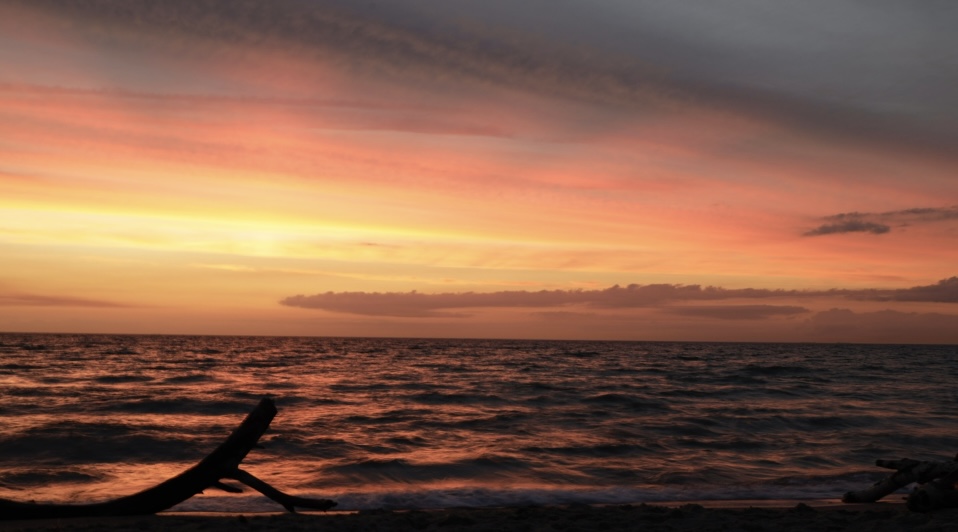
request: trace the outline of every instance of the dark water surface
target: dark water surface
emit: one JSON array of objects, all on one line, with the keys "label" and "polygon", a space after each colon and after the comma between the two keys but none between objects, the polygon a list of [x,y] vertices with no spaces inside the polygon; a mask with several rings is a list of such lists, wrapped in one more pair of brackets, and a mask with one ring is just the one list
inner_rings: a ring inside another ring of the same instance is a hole
[{"label": "dark water surface", "polygon": [[[876,458],[952,459],[958,447],[958,346],[513,341],[0,334],[0,497],[72,502],[100,500],[146,488],[192,465],[220,443],[264,394],[274,398],[280,411],[262,443],[244,462],[251,472],[289,493],[335,498],[342,508],[408,507],[712,499],[838,497],[846,490],[863,488],[885,473],[872,465]],[[275,510],[275,505],[253,494],[229,495],[213,490],[180,506],[190,510]]]}]

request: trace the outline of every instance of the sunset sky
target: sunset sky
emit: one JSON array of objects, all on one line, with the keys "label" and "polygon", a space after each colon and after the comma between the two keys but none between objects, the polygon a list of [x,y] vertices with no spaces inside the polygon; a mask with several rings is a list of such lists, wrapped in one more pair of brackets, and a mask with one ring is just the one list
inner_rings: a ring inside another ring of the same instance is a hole
[{"label": "sunset sky", "polygon": [[6,0],[0,3],[0,331],[671,340],[958,343],[958,3],[951,0],[661,1],[629,0],[415,0],[372,2],[349,0],[88,0]]}]

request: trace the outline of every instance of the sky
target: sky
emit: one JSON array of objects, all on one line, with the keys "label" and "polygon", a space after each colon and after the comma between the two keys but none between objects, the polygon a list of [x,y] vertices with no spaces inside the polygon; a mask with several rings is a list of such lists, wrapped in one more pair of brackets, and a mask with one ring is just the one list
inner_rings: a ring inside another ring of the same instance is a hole
[{"label": "sky", "polygon": [[753,0],[476,0],[438,1],[275,0],[268,2],[220,0],[5,0],[0,3],[0,327],[2,331],[643,340],[958,343],[958,54],[958,4],[950,0],[810,0],[784,3]]}]

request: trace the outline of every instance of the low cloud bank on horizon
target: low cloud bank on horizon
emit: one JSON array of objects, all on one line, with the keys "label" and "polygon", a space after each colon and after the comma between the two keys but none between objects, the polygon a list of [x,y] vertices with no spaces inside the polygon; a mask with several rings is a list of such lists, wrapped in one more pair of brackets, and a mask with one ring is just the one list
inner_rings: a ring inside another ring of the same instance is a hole
[{"label": "low cloud bank on horizon", "polygon": [[29,306],[52,307],[79,307],[102,308],[131,308],[135,306],[133,305],[105,300],[63,296],[53,296],[38,294],[17,292],[19,293],[0,293],[0,306]]},{"label": "low cloud bank on horizon", "polygon": [[[598,309],[617,309],[665,306],[676,302],[748,299],[839,297],[861,301],[958,303],[958,277],[951,277],[934,284],[901,289],[778,290],[753,288],[729,289],[713,286],[666,284],[615,286],[598,290],[561,290],[440,293],[400,292],[330,292],[308,295],[294,295],[281,300],[280,304],[286,306],[362,315],[427,318],[432,317],[469,317],[464,313],[449,310],[477,308],[549,308],[573,306],[583,306]],[[739,305],[724,308],[740,319],[764,318],[773,315],[788,315],[808,311],[802,307],[761,305],[744,307]],[[722,316],[721,307],[687,307],[678,311],[682,313],[703,316]]]}]

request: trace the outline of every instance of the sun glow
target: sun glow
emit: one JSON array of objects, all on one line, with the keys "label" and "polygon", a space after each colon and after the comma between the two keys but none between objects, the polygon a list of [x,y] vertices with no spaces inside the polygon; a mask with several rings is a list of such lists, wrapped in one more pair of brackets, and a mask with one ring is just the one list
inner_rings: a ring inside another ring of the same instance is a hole
[{"label": "sun glow", "polygon": [[[356,334],[469,335],[583,336],[648,338],[662,331],[700,330],[724,338],[763,328],[783,338],[814,338],[815,317],[835,307],[877,323],[889,303],[851,301],[735,301],[722,308],[673,309],[670,300],[639,310],[569,308],[477,309],[434,316],[359,316],[325,310],[297,311],[278,303],[294,294],[492,292],[591,289],[628,284],[801,290],[921,287],[953,277],[958,251],[951,245],[958,216],[946,198],[957,197],[954,156],[935,149],[941,139],[899,120],[891,130],[875,117],[811,95],[675,79],[641,48],[603,52],[599,39],[571,49],[560,40],[453,25],[474,38],[450,37],[412,7],[408,16],[425,24],[414,32],[373,12],[315,9],[305,19],[272,6],[278,21],[290,16],[310,31],[214,12],[200,22],[173,10],[164,25],[79,7],[74,16],[26,4],[0,7],[0,49],[4,49],[0,84],[0,317],[20,330],[72,330],[76,324],[102,331],[202,330],[204,324],[227,333],[232,319],[292,334],[326,334],[338,327]],[[956,315],[946,301],[894,304],[903,312],[923,312],[929,323]]]}]

